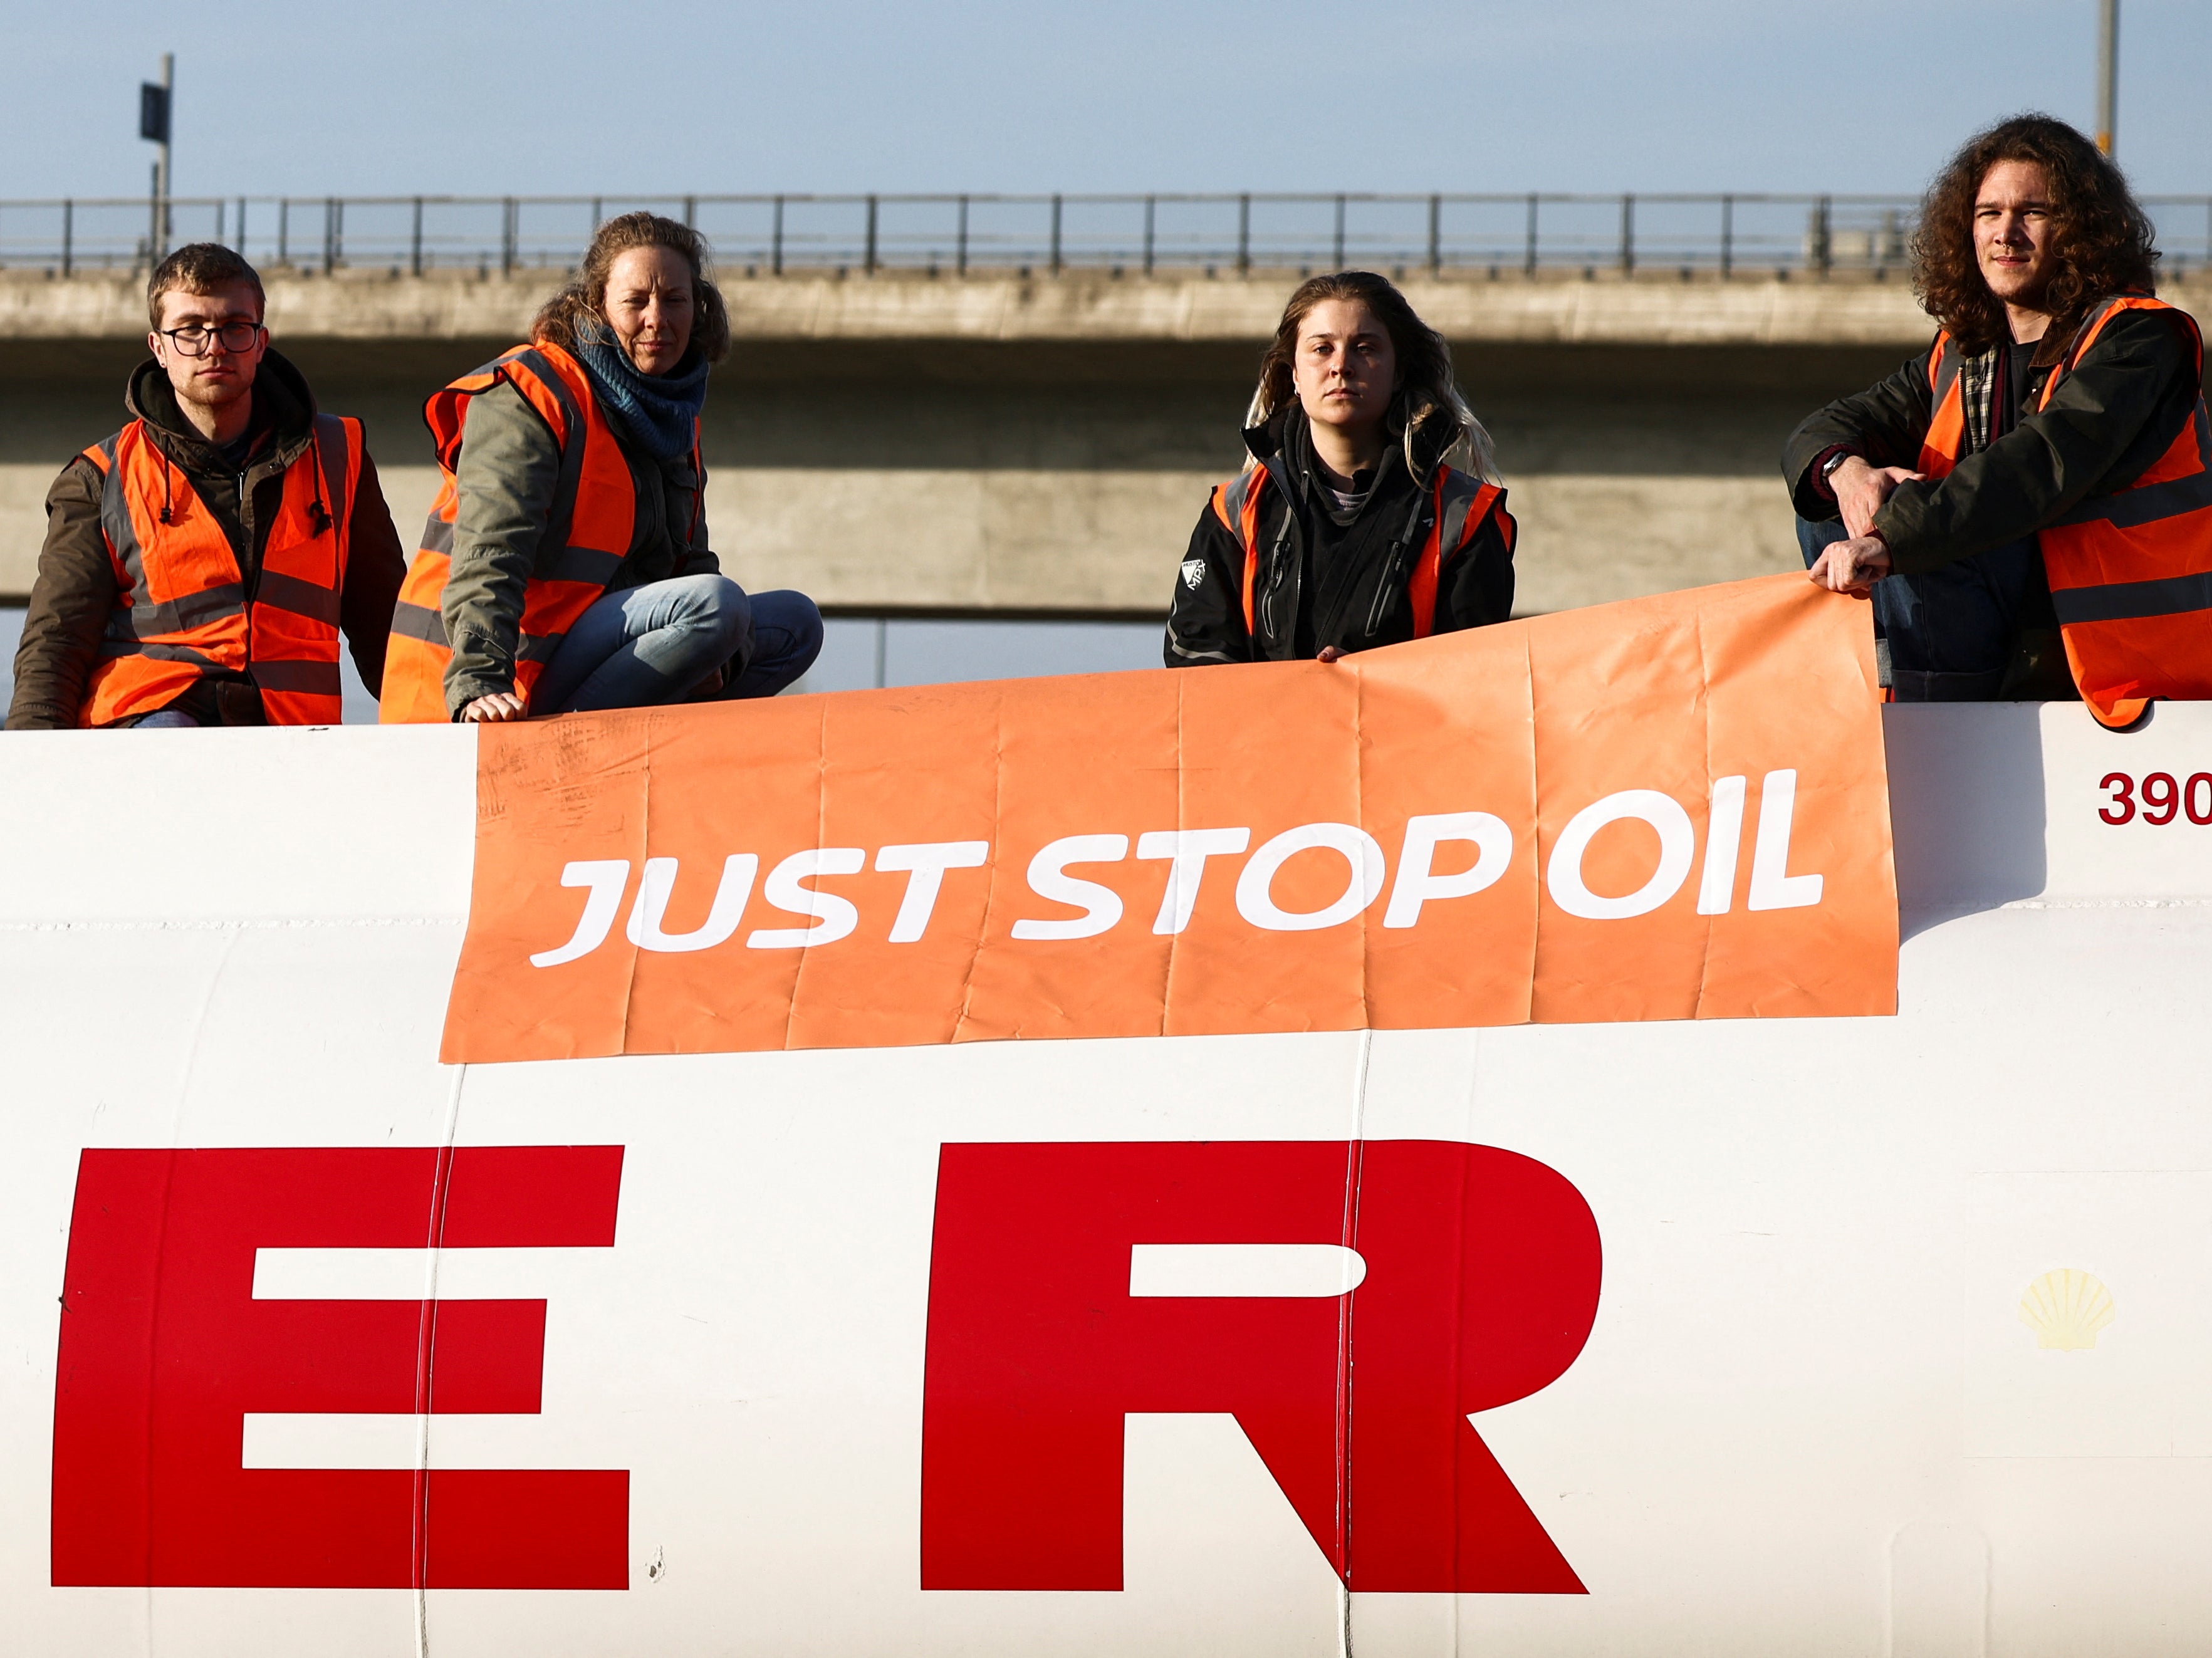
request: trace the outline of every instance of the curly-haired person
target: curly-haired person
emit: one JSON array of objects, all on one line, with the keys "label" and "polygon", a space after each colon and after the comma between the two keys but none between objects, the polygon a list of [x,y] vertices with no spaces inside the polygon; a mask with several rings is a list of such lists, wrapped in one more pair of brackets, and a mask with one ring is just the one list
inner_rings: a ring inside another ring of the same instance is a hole
[{"label": "curly-haired person", "polygon": [[1940,328],[1932,344],[1880,384],[1814,413],[1789,440],[1783,459],[1813,580],[1835,592],[1872,596],[1893,697],[1902,701],[2082,697],[2106,725],[2132,724],[2153,696],[2212,697],[2212,440],[2202,398],[2202,337],[2189,314],[2154,298],[2154,231],[2116,167],[2079,132],[2052,118],[2023,114],[1970,139],[1927,192],[1914,245],[1916,291]]}]

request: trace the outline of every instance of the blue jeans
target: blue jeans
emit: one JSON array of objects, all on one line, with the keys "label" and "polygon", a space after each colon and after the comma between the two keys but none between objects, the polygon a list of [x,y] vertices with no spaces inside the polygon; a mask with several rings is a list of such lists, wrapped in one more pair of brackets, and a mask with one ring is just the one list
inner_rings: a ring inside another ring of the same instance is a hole
[{"label": "blue jeans", "polygon": [[[1995,701],[2002,689],[2023,629],[2034,626],[2049,604],[2039,549],[2032,537],[1923,573],[1893,575],[1875,583],[1871,596],[1876,638],[1884,642],[1893,700],[1900,701]],[[1796,531],[1808,569],[1828,545],[1847,537],[1841,522],[1799,520]]]},{"label": "blue jeans", "polygon": [[607,594],[593,604],[569,629],[534,689],[533,714],[657,706],[681,700],[718,667],[728,666],[723,699],[773,695],[804,674],[821,648],[823,625],[814,604],[802,594],[781,590],[749,597],[735,582],[718,574],[674,578]]}]

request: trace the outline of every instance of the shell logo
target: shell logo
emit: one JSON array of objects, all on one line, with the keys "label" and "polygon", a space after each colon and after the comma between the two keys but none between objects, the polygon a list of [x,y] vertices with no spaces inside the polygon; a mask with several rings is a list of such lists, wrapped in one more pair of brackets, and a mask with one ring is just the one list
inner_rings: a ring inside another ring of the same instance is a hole
[{"label": "shell logo", "polygon": [[2116,1314],[2110,1292],[2098,1278],[2079,1268],[2063,1268],[2046,1272],[2028,1285],[2019,1304],[2020,1321],[2035,1333],[2039,1348],[2069,1351],[2094,1349],[2100,1333],[2112,1322]]}]

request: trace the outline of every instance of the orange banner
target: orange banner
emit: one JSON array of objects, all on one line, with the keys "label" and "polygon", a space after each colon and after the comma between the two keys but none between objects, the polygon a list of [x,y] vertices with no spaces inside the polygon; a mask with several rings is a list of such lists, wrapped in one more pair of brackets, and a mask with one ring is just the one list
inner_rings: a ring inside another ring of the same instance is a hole
[{"label": "orange banner", "polygon": [[478,827],[471,910],[443,1037],[447,1062],[1081,1037],[1894,1012],[1898,927],[1880,714],[1865,610],[1780,575],[1555,615],[1386,648],[1346,659],[962,684],[603,714],[481,728]]}]

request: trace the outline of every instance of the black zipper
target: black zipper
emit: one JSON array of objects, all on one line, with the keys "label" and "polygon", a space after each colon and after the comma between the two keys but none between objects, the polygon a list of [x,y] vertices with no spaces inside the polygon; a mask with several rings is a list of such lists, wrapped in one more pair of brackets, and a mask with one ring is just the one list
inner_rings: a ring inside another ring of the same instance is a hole
[{"label": "black zipper", "polygon": [[[1265,580],[1260,599],[1261,619],[1267,630],[1282,636],[1277,623],[1277,601],[1285,586],[1297,568],[1298,560],[1285,557],[1296,525],[1296,506],[1285,491],[1285,516],[1278,531],[1262,570]],[[1296,605],[1293,602],[1291,626],[1294,633]],[[1291,641],[1290,649],[1295,650],[1295,639]]]},{"label": "black zipper", "polygon": [[1429,501],[1426,490],[1418,490],[1407,523],[1386,555],[1365,629],[1365,638],[1371,642],[1378,636],[1405,573],[1402,569],[1407,551],[1413,547],[1424,527],[1423,516]]}]

